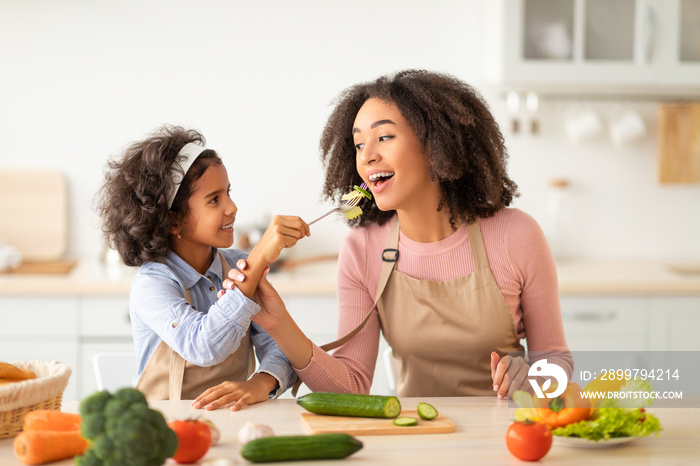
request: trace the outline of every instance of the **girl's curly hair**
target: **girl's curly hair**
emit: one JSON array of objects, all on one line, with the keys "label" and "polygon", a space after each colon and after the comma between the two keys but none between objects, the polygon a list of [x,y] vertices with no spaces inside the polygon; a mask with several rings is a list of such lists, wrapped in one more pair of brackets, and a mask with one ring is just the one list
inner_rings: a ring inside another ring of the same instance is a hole
[{"label": "girl's curly hair", "polygon": [[[168,209],[168,196],[176,187],[171,170],[177,158],[179,163],[185,156],[178,157],[179,152],[186,143],[195,142],[205,146],[205,136],[194,130],[187,130],[181,127],[166,125],[156,130],[144,140],[135,142],[128,146],[119,160],[108,160],[104,183],[97,195],[97,210],[103,220],[102,230],[108,244],[119,252],[124,263],[129,266],[140,266],[146,262],[163,260],[170,249],[170,239],[172,228],[182,222],[188,212],[188,202],[195,181],[199,179],[209,165],[223,163],[215,151],[208,149],[202,152],[192,165],[182,180],[172,205]],[[181,171],[180,165],[175,167]]]},{"label": "girl's curly hair", "polygon": [[[368,99],[376,98],[396,105],[404,118],[416,133],[429,164],[430,178],[440,184],[442,198],[436,209],[448,208],[451,225],[455,228],[459,221],[469,223],[477,217],[487,217],[510,204],[518,194],[517,185],[506,175],[507,155],[502,134],[485,101],[471,86],[451,76],[422,70],[404,70],[392,76],[382,76],[375,81],[352,86],[341,93],[335,108],[328,120],[320,141],[321,156],[326,173],[322,197],[338,202],[341,196],[363,182],[356,169],[356,153],[352,132],[354,121],[359,110]],[[376,204],[362,205],[364,214],[347,222],[353,227],[377,222],[382,225],[394,215],[394,211],[380,211]]]}]

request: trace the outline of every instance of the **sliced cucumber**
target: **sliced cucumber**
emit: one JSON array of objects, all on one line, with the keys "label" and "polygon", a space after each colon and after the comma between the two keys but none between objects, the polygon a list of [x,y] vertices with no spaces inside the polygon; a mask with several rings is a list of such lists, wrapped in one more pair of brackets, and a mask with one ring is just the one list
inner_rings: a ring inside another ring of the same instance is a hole
[{"label": "sliced cucumber", "polygon": [[354,188],[354,189],[358,191],[365,197],[366,197],[371,200],[372,198],[372,197],[371,193],[367,190],[359,186],[355,185]]},{"label": "sliced cucumber", "polygon": [[432,420],[438,416],[438,411],[431,405],[424,402],[420,402],[417,407],[417,412],[421,419],[428,420]]},{"label": "sliced cucumber", "polygon": [[394,419],[393,423],[398,426],[407,427],[411,426],[415,426],[418,424],[418,420],[416,418],[410,417],[399,417],[395,419]]}]

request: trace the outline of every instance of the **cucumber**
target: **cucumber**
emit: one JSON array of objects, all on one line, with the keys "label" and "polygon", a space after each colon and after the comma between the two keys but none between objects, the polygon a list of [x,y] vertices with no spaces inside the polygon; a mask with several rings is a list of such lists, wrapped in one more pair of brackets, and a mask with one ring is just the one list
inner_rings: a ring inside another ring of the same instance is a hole
[{"label": "cucumber", "polygon": [[369,191],[360,186],[355,185],[354,188],[356,190],[362,194],[365,197],[371,200],[372,198],[372,196]]},{"label": "cucumber", "polygon": [[342,416],[365,417],[394,418],[401,413],[401,404],[397,397],[393,396],[386,396],[322,392],[314,392],[298,398],[297,403],[311,413]]},{"label": "cucumber", "polygon": [[245,444],[240,451],[241,456],[252,462],[266,462],[323,459],[341,459],[351,455],[361,449],[363,445],[359,440],[347,434],[341,433],[327,433],[323,434],[290,436],[275,436],[256,439]]},{"label": "cucumber", "polygon": [[416,418],[410,417],[399,417],[395,419],[394,419],[393,423],[398,426],[407,427],[411,426],[415,426],[418,424],[418,420]]},{"label": "cucumber", "polygon": [[420,402],[417,407],[417,412],[421,419],[427,420],[431,420],[437,417],[438,411],[431,405],[424,402]]}]

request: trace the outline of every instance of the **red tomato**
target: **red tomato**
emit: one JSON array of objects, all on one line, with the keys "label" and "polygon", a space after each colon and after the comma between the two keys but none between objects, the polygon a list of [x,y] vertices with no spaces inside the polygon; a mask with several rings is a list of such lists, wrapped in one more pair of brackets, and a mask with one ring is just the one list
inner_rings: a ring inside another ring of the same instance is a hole
[{"label": "red tomato", "polygon": [[517,421],[510,425],[506,433],[506,444],[512,455],[521,460],[530,461],[537,461],[546,455],[550,449],[552,442],[552,436],[550,428],[544,424],[538,422],[528,421],[521,422]]},{"label": "red tomato", "polygon": [[179,442],[178,448],[175,454],[172,458],[179,463],[188,464],[196,462],[206,454],[211,445],[212,440],[210,428],[204,423],[198,420],[175,420],[168,423],[168,425],[177,435]]}]

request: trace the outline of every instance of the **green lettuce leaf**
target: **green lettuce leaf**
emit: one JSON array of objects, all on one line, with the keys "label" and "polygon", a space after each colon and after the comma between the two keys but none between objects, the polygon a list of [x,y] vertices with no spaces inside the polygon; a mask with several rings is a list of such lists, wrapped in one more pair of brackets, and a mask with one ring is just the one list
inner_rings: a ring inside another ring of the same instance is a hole
[{"label": "green lettuce leaf", "polygon": [[570,424],[552,430],[553,435],[568,437],[579,437],[596,441],[622,437],[640,437],[647,436],[653,433],[657,435],[662,430],[660,422],[657,417],[642,408],[630,409],[611,407],[599,407],[596,411],[593,419]]}]

